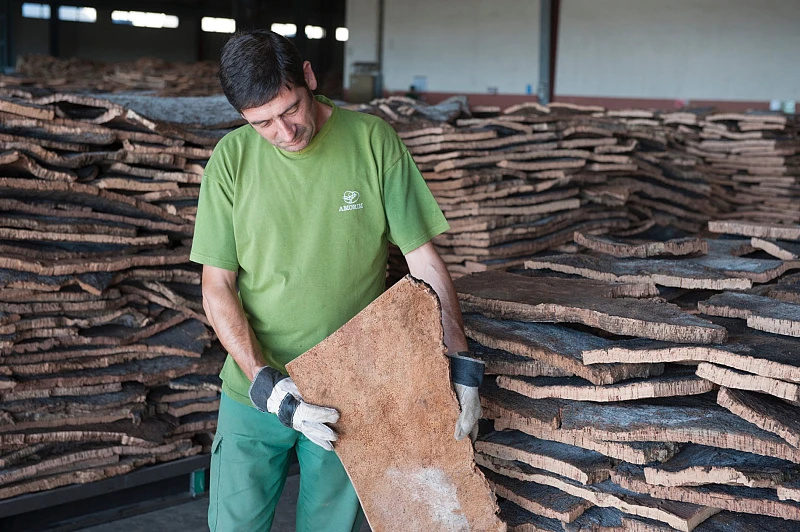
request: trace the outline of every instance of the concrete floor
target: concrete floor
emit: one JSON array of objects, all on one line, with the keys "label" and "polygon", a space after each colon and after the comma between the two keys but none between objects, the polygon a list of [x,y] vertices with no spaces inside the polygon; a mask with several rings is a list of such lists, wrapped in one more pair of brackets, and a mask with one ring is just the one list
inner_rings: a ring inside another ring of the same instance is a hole
[{"label": "concrete floor", "polygon": [[[208,498],[204,497],[194,501],[148,513],[100,525],[82,529],[85,532],[156,532],[160,531],[179,532],[196,532],[208,529],[207,520]],[[276,514],[271,532],[293,532],[295,528],[295,514],[299,485],[299,475],[292,475],[287,479],[283,493],[277,507]],[[370,532],[370,528],[365,522],[360,532]]]}]

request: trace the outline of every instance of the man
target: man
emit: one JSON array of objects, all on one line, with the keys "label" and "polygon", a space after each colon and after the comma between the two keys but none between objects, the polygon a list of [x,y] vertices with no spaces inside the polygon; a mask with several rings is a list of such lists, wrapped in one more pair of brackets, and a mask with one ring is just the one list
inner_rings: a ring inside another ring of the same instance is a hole
[{"label": "man", "polygon": [[[336,454],[330,451],[337,436],[327,424],[338,421],[336,410],[304,403],[292,380],[285,375],[285,364],[323,340],[380,295],[384,289],[388,240],[397,244],[404,253],[412,274],[430,284],[441,298],[445,344],[450,355],[468,351],[457,298],[447,270],[429,240],[449,227],[404,145],[388,124],[376,117],[339,109],[329,99],[311,94],[318,87],[314,73],[289,41],[275,33],[259,30],[235,35],[222,49],[220,80],[228,100],[249,123],[225,136],[214,150],[202,181],[191,260],[203,264],[203,300],[208,318],[229,355],[222,370],[223,388],[217,432],[212,447],[209,525],[212,531],[269,531],[288,468],[290,450],[295,449],[301,470],[300,493],[297,506],[297,531],[358,531],[363,518],[355,492]],[[454,435],[460,439],[474,431],[480,412],[477,390],[483,366],[458,354],[450,365],[462,411]]]}]

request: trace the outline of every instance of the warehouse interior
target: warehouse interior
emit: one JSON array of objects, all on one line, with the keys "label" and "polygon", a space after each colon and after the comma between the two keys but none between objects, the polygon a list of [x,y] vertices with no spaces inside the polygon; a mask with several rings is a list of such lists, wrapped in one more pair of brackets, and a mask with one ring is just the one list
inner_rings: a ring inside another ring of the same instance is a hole
[{"label": "warehouse interior", "polygon": [[[442,0],[227,0],[80,0],[76,5],[0,0],[0,531],[203,530],[218,481],[211,472],[226,353],[203,304],[201,265],[189,259],[205,168],[221,138],[249,125],[224,96],[218,79],[220,51],[235,32],[266,28],[288,38],[315,70],[318,89],[342,110],[378,116],[394,129],[450,226],[431,240],[454,282],[471,356],[485,363],[478,438],[424,454],[436,441],[385,442],[386,454],[354,459],[347,442],[366,437],[343,419],[339,453],[367,516],[360,530],[414,530],[790,532],[800,530],[800,160],[798,0],[511,0],[446,2]],[[457,485],[390,483],[391,462],[406,443],[422,468],[438,460]],[[460,408],[451,388],[438,340],[431,361],[407,373],[443,386],[426,398]],[[294,531],[301,471],[294,458],[271,530]],[[385,286],[398,300],[415,286],[400,248],[388,246]],[[376,398],[388,411],[410,411],[417,403],[399,393]],[[405,305],[423,315],[432,301],[421,288]],[[380,327],[402,338],[406,325],[388,320]],[[392,502],[374,497],[377,484],[395,490]],[[378,298],[374,314],[403,315]],[[347,190],[343,201],[351,207],[359,195]],[[459,518],[438,519],[444,506]]]}]

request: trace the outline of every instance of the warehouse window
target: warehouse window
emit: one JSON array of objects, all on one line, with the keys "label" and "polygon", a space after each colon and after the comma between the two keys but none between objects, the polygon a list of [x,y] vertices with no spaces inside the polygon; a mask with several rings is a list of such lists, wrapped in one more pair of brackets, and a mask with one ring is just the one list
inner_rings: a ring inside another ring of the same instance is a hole
[{"label": "warehouse window", "polygon": [[286,37],[296,37],[296,24],[273,23],[270,30]]},{"label": "warehouse window", "polygon": [[305,33],[308,39],[320,39],[324,38],[326,33],[324,28],[317,26],[306,25],[305,28]]},{"label": "warehouse window", "polygon": [[344,42],[348,40],[349,38],[349,31],[347,28],[343,27],[338,27],[337,29],[336,27],[335,37],[337,41]]},{"label": "warehouse window", "polygon": [[30,3],[22,3],[22,16],[25,18],[46,19],[50,19],[50,6],[46,4]]},{"label": "warehouse window", "polygon": [[206,32],[229,33],[234,33],[236,29],[236,24],[235,19],[207,17],[203,17],[201,20],[201,27],[202,31]]},{"label": "warehouse window", "polygon": [[111,17],[113,23],[118,24],[131,25],[136,27],[157,28],[177,28],[179,25],[179,20],[177,16],[160,13],[132,11],[113,11]]},{"label": "warehouse window", "polygon": [[87,7],[63,6],[59,6],[58,13],[59,20],[65,21],[94,23],[97,19],[97,14],[96,9]]},{"label": "warehouse window", "polygon": [[[97,14],[96,9],[92,8],[63,5],[58,7],[58,19],[63,21],[95,23],[97,19]],[[22,3],[22,16],[25,18],[32,18],[49,20],[51,16],[51,12],[50,5],[46,4],[30,3]]]}]

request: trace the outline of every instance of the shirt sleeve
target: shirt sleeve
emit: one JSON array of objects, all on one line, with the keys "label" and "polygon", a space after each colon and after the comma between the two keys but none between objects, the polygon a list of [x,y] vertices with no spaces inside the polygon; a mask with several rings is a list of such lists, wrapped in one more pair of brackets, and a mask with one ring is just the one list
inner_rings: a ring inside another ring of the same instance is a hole
[{"label": "shirt sleeve", "polygon": [[190,261],[238,272],[239,266],[237,255],[233,221],[233,180],[221,178],[208,171],[209,167],[214,167],[213,162],[209,160],[209,166],[202,180],[201,185],[192,246],[190,257]]},{"label": "shirt sleeve", "polygon": [[388,240],[398,246],[404,255],[429,241],[435,236],[449,230],[449,225],[411,156],[403,146],[402,154],[398,160],[384,171],[384,203],[388,226]]}]

